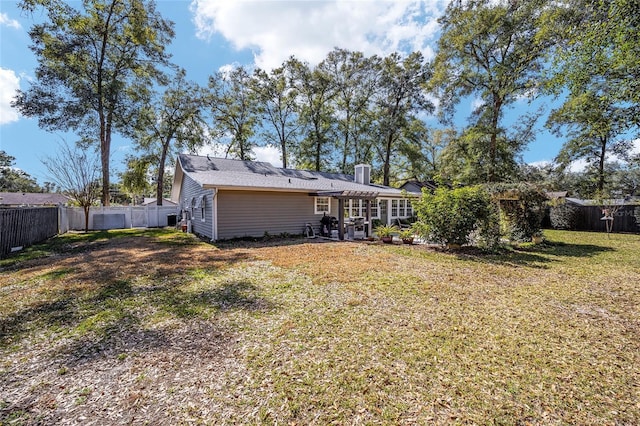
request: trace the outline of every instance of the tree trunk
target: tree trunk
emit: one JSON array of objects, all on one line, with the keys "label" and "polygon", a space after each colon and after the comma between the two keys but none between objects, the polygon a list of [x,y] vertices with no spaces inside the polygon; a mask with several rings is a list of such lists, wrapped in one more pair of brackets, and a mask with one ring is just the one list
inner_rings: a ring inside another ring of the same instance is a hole
[{"label": "tree trunk", "polygon": [[490,183],[494,182],[496,178],[497,147],[497,143],[498,123],[502,102],[497,95],[494,95],[494,100],[493,115],[491,121],[491,131],[489,155],[490,155],[489,168],[487,172],[487,181]]},{"label": "tree trunk", "polygon": [[163,147],[158,166],[157,184],[156,191],[156,200],[157,206],[162,206],[163,199],[164,185],[164,172],[167,154],[171,139],[172,139],[172,135],[167,138],[163,144]]},{"label": "tree trunk", "polygon": [[601,147],[599,156],[598,167],[598,177],[597,188],[598,192],[602,195],[604,190],[605,180],[605,171],[604,171],[606,155],[607,141],[607,137],[600,137]]},{"label": "tree trunk", "polygon": [[315,171],[321,171],[321,146],[322,144],[320,138],[320,133],[318,130],[318,123],[314,123],[315,140],[316,138],[315,144],[316,148],[315,157]]},{"label": "tree trunk", "polygon": [[88,231],[89,216],[90,206],[86,205],[82,207],[83,208],[85,216],[85,233],[89,232]]},{"label": "tree trunk", "polygon": [[104,139],[101,144],[100,154],[101,154],[102,182],[102,203],[105,207],[110,205],[110,166],[109,162],[110,154],[110,148],[111,138],[110,131],[105,130]]},{"label": "tree trunk", "polygon": [[385,157],[383,168],[383,185],[389,186],[390,182],[390,162],[392,146],[393,138],[394,138],[393,134],[389,134],[387,138]]},{"label": "tree trunk", "polygon": [[349,107],[347,104],[347,112],[345,122],[345,131],[343,148],[342,169],[342,173],[349,173],[346,169],[347,165],[348,154],[349,148],[349,142],[350,116],[351,116]]},{"label": "tree trunk", "polygon": [[284,124],[282,122],[281,127],[281,144],[282,160],[282,164],[283,168],[287,169],[287,157],[286,136],[286,129]]}]

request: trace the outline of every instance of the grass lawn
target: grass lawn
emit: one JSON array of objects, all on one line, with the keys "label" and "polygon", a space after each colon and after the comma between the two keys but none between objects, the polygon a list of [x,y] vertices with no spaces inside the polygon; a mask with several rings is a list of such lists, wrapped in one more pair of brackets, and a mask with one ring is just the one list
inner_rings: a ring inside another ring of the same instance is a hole
[{"label": "grass lawn", "polygon": [[129,230],[64,235],[0,262],[0,424],[416,424],[529,424],[640,425],[640,236],[546,231],[547,243],[536,246],[525,245],[492,256],[471,251],[452,253],[416,246],[288,240],[264,243],[205,244],[186,234],[168,230]]}]

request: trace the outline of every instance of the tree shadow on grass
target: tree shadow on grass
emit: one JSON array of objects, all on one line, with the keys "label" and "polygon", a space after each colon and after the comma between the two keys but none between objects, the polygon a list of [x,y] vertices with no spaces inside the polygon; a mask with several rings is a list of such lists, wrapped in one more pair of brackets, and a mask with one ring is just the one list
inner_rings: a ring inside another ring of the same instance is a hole
[{"label": "tree shadow on grass", "polygon": [[[95,233],[81,241],[91,240],[89,246],[83,244],[84,250],[68,254],[66,244],[56,259],[57,268],[51,269],[50,263],[43,263],[42,259],[28,260],[15,266],[33,276],[29,280],[7,288],[7,296],[22,294],[23,285],[36,297],[41,296],[41,301],[32,302],[7,315],[0,315],[0,350],[16,343],[30,333],[62,333],[95,332],[99,336],[118,331],[108,324],[119,321],[124,325],[135,327],[138,322],[136,310],[144,311],[145,307],[141,300],[152,310],[159,311],[185,319],[194,318],[208,310],[241,309],[256,310],[273,308],[273,304],[259,295],[258,289],[249,282],[233,282],[198,292],[188,292],[181,288],[203,276],[214,276],[231,265],[252,258],[247,252],[202,249],[200,243],[178,246],[147,238],[148,233],[137,233],[131,238],[114,237],[104,233]],[[159,232],[160,237],[168,233]],[[42,269],[47,272],[37,274]]]},{"label": "tree shadow on grass", "polygon": [[455,253],[455,256],[462,260],[499,265],[517,267],[525,267],[537,269],[548,269],[554,262],[559,262],[561,257],[578,257],[591,258],[601,253],[615,251],[613,248],[589,244],[571,244],[548,241],[542,244],[533,245],[529,244],[513,247],[509,249],[503,249],[496,253],[485,253],[476,249],[466,249]]},{"label": "tree shadow on grass", "polygon": [[[229,281],[215,287],[192,292],[169,286],[160,286],[135,288],[129,281],[122,280],[105,284],[92,299],[82,301],[83,308],[79,309],[74,296],[69,295],[64,298],[25,309],[0,321],[0,348],[16,343],[31,330],[48,331],[64,330],[72,335],[70,341],[57,351],[56,358],[66,365],[73,366],[85,363],[99,357],[114,356],[124,352],[153,350],[168,345],[173,347],[183,345],[172,340],[162,328],[154,328],[163,319],[173,319],[183,323],[194,323],[203,322],[207,324],[209,338],[226,334],[220,330],[215,318],[235,310],[245,310],[259,312],[268,312],[278,307],[275,303],[261,295],[258,287],[248,281]],[[160,320],[150,321],[150,315],[155,315]]]},{"label": "tree shadow on grass", "polygon": [[[167,346],[180,348],[185,350],[196,341],[198,346],[213,344],[204,342],[229,334],[216,320],[219,315],[223,315],[231,310],[270,311],[277,307],[273,302],[260,295],[258,287],[247,281],[231,281],[211,289],[189,292],[174,288],[133,289],[122,284],[107,289],[97,297],[95,303],[100,306],[102,299],[113,302],[115,296],[120,299],[112,309],[113,315],[109,315],[64,349],[65,364],[76,365],[91,361],[93,358],[135,351],[139,352],[157,349]],[[140,309],[146,309],[161,318],[166,317],[189,323],[189,331],[193,323],[205,324],[206,331],[199,331],[197,336],[185,336],[184,341],[177,342],[163,327],[150,329],[148,316]],[[203,333],[207,335],[207,339],[200,339]]]},{"label": "tree shadow on grass", "polygon": [[[233,326],[233,314],[238,311],[267,312],[277,309],[277,305],[262,294],[257,281],[239,280],[224,274],[233,264],[253,259],[247,251],[217,250],[193,240],[177,241],[165,232],[158,232],[156,237],[149,238],[148,233],[122,234],[123,238],[97,233],[85,238],[69,238],[54,242],[57,246],[30,256],[16,257],[9,267],[16,274],[14,283],[0,287],[0,303],[6,300],[9,305],[0,313],[0,353],[22,361],[7,366],[0,374],[0,388],[9,390],[24,389],[28,380],[53,380],[68,369],[78,368],[79,374],[84,374],[96,365],[98,375],[113,368],[116,379],[120,362],[130,356],[151,362],[153,367],[164,368],[155,361],[170,365],[171,361],[187,359],[190,363],[206,360],[214,365],[233,355],[238,333]],[[38,413],[38,396],[48,391],[46,385],[20,398],[0,401],[0,421],[19,417],[23,411],[28,418]]]}]

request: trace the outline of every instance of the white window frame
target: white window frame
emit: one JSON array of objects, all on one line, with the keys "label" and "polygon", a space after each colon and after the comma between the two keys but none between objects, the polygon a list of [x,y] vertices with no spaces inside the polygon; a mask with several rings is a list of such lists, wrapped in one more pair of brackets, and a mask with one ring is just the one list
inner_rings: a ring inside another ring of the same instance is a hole
[{"label": "white window frame", "polygon": [[359,200],[349,200],[350,207],[349,212],[350,212],[349,217],[360,217],[365,216],[362,214],[363,206],[362,200],[358,199]]},{"label": "white window frame", "polygon": [[398,211],[399,203],[397,203],[401,200],[396,199],[392,199],[391,202],[391,217],[393,218],[397,218],[398,216]]},{"label": "white window frame", "polygon": [[376,199],[372,201],[370,205],[371,211],[371,216],[372,220],[374,218],[379,219],[380,217],[380,211],[379,200]]},{"label": "white window frame", "polygon": [[203,195],[200,197],[199,204],[201,216],[201,222],[206,222],[206,212],[205,207],[206,203],[206,199],[205,195]]},{"label": "white window frame", "polygon": [[398,207],[398,217],[406,217],[406,200],[402,199],[403,200],[399,200]]},{"label": "white window frame", "polygon": [[[322,213],[330,214],[331,212],[331,198],[329,197],[315,197],[314,200],[314,214],[324,214]],[[326,200],[326,202],[320,202],[323,201]]]}]

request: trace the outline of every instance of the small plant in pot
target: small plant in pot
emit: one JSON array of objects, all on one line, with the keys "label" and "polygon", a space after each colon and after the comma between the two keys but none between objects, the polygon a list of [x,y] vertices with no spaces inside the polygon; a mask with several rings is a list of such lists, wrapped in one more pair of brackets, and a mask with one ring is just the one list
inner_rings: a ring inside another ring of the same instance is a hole
[{"label": "small plant in pot", "polygon": [[413,244],[414,238],[414,231],[411,229],[404,229],[399,232],[399,236],[404,244]]},{"label": "small plant in pot", "polygon": [[536,231],[538,232],[534,232],[532,236],[532,242],[535,244],[541,244],[543,241],[543,235],[541,231]]},{"label": "small plant in pot", "polygon": [[398,232],[398,228],[394,225],[380,225],[374,229],[376,234],[383,242],[388,244],[392,243],[393,239],[393,234]]}]

